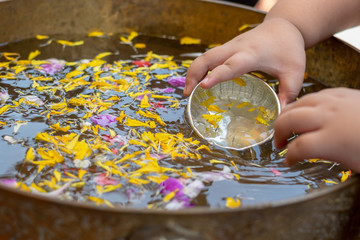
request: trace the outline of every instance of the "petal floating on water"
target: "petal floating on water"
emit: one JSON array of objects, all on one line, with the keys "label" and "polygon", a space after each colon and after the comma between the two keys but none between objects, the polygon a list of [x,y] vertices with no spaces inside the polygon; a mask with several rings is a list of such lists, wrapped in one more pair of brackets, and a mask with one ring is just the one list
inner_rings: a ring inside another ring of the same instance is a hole
[{"label": "petal floating on water", "polygon": [[184,77],[170,77],[172,78],[168,78],[168,81],[172,86],[177,87],[183,87],[185,86],[185,82],[186,78]]},{"label": "petal floating on water", "polygon": [[114,116],[109,114],[101,114],[103,115],[91,116],[90,118],[94,123],[103,127],[108,127],[114,123],[118,122],[117,121],[117,117]]}]

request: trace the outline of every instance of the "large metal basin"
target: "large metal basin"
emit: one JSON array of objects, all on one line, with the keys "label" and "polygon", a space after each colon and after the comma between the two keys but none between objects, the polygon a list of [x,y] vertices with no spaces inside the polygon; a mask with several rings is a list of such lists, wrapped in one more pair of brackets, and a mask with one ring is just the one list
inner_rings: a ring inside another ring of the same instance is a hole
[{"label": "large metal basin", "polygon": [[[344,183],[299,197],[279,202],[239,208],[235,210],[223,209],[196,208],[177,211],[143,210],[130,208],[122,209],[111,209],[71,202],[67,202],[41,197],[0,186],[0,239],[87,239],[121,240],[146,239],[201,239],[206,240],[243,239],[356,239],[359,234],[360,212],[360,178],[355,176]],[[84,34],[96,29],[106,32],[123,32],[130,29],[149,35],[167,35],[179,37],[188,36],[201,38],[205,43],[225,42],[238,34],[238,27],[246,23],[251,24],[262,22],[264,15],[251,9],[232,4],[223,4],[215,2],[186,0],[15,0],[0,3],[0,43],[32,37],[37,34],[76,33]],[[342,86],[360,88],[360,53],[335,39],[331,38],[307,51],[307,72],[332,86]]]}]

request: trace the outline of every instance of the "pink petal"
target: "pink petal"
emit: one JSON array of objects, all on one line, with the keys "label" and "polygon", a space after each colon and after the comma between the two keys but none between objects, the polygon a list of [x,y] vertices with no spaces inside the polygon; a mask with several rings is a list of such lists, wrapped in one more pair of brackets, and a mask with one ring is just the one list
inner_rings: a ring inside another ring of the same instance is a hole
[{"label": "pink petal", "polygon": [[271,167],[269,169],[273,172],[275,176],[279,176],[278,177],[282,175],[281,172]]},{"label": "pink petal", "polygon": [[102,135],[101,137],[106,141],[112,143],[121,143],[117,146],[122,145],[126,144],[125,143],[125,138],[121,137],[123,136],[117,135],[114,137],[109,136],[111,135]]},{"label": "pink petal", "polygon": [[94,182],[98,185],[104,186],[105,185],[114,185],[119,184],[119,181],[117,181],[111,178],[112,177],[108,177],[107,178],[106,173],[101,173],[101,174],[95,177],[94,178]]},{"label": "pink petal", "polygon": [[54,74],[61,70],[64,66],[64,61],[55,59],[49,59],[48,62],[50,63],[42,64],[41,66],[45,73],[53,75]]}]

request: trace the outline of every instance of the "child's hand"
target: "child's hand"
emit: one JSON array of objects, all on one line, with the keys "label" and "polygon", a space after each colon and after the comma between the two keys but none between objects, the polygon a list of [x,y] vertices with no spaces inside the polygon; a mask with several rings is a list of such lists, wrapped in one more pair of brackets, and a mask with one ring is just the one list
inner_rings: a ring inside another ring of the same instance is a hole
[{"label": "child's hand", "polygon": [[298,161],[305,159],[317,158],[339,162],[355,171],[360,172],[360,105],[360,90],[341,88],[333,88],[310,94],[303,97],[299,100],[287,106],[279,116],[275,123],[274,143],[277,148],[285,147],[287,143],[287,139],[295,133],[300,135],[288,144],[288,149],[286,158],[286,162],[291,165]]},{"label": "child's hand", "polygon": [[257,70],[265,72],[279,79],[280,83],[279,93],[279,97],[282,107],[296,98],[301,88],[305,70],[305,59],[304,41],[300,32],[290,23],[282,19],[273,18],[264,22],[256,28],[238,36],[223,45],[210,50],[194,60],[188,70],[184,95],[190,95],[196,84],[202,80],[201,87],[206,88],[210,88],[218,83],[238,77],[245,73]]}]

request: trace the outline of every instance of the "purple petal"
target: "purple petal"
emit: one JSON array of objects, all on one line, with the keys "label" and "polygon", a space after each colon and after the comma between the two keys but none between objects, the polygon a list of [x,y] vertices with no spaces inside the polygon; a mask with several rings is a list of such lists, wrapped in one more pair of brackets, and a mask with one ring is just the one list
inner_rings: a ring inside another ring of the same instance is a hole
[{"label": "purple petal", "polygon": [[155,88],[154,90],[164,93],[171,93],[175,92],[175,89],[173,88],[165,88],[161,89],[159,88]]},{"label": "purple petal", "polygon": [[[167,203],[165,208],[170,210],[174,210],[182,208],[192,207],[193,205],[191,202],[192,198],[189,196],[194,196],[196,197],[204,186],[201,181],[197,182],[198,181],[194,181],[194,184],[188,184],[184,189],[184,186],[181,180],[174,178],[171,178],[171,177],[159,184],[160,192],[162,194],[168,194],[174,191],[178,190],[175,195],[173,199],[168,203]],[[184,194],[184,190],[186,190],[188,194]],[[187,186],[189,189],[185,189]]]},{"label": "purple petal", "polygon": [[150,154],[150,156],[157,159],[158,160],[160,160],[166,157],[168,155],[162,154],[152,154],[154,153]]},{"label": "purple petal", "polygon": [[131,187],[127,189],[126,189],[125,193],[129,200],[135,199],[136,193],[135,189]]},{"label": "purple petal", "polygon": [[170,77],[172,78],[168,78],[168,81],[172,86],[177,87],[184,87],[185,85],[185,79],[187,78],[183,77]]},{"label": "purple petal", "polygon": [[183,185],[178,179],[169,177],[171,178],[169,178],[160,183],[159,187],[160,189],[160,193],[165,194],[167,194],[176,190],[178,190],[178,194],[183,188]]},{"label": "purple petal", "polygon": [[145,94],[141,95],[140,95],[136,97],[135,98],[135,99],[141,101],[143,98]]},{"label": "purple petal", "polygon": [[17,183],[15,179],[0,179],[0,184],[5,185],[11,187],[16,187],[17,185]]},{"label": "purple petal", "polygon": [[128,187],[130,188],[126,189],[125,193],[128,198],[129,201],[131,202],[135,202],[141,199],[142,195],[142,192],[138,189],[134,189],[136,188]]},{"label": "purple petal", "polygon": [[117,122],[116,117],[112,115],[108,114],[101,114],[103,115],[99,115],[90,117],[90,118],[94,123],[103,127],[108,127],[112,124],[116,122]]}]

